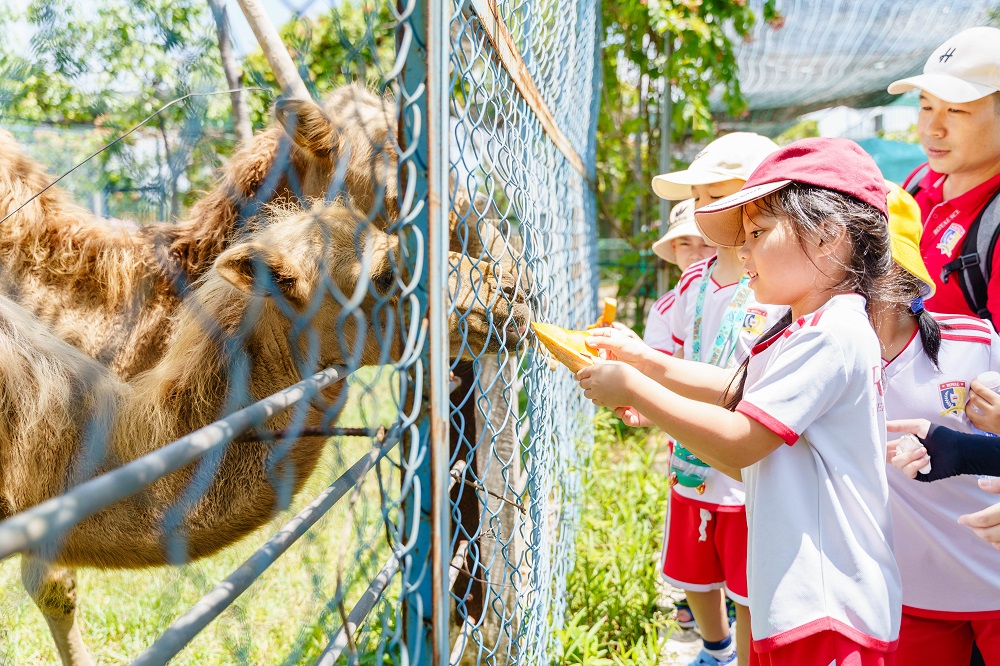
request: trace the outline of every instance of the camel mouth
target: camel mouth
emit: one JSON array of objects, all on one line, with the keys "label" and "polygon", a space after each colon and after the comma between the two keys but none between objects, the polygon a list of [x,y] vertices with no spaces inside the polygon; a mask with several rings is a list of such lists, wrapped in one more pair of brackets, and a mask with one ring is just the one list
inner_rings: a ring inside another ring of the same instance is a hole
[{"label": "camel mouth", "polygon": [[509,318],[503,330],[502,341],[504,348],[511,350],[515,348],[521,341],[526,339],[528,333],[530,320],[530,307],[524,303],[516,303],[511,305],[509,314]]},{"label": "camel mouth", "polygon": [[509,323],[503,331],[504,335],[504,341],[506,349],[513,349],[520,340],[524,339],[527,333],[527,327],[514,323]]}]

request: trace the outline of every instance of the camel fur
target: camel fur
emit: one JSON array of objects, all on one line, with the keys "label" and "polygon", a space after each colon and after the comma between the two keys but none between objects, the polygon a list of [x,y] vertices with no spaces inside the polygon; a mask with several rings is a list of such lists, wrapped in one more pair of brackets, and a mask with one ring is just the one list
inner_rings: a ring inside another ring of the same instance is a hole
[{"label": "camel fur", "polygon": [[[399,311],[399,288],[411,278],[398,268],[399,240],[338,201],[309,211],[283,212],[222,253],[171,316],[176,322],[156,364],[127,381],[63,340],[17,304],[0,296],[0,408],[5,417],[0,436],[0,497],[7,513],[22,511],[92,477],[140,457],[189,432],[215,421],[238,395],[240,406],[256,401],[332,364],[376,364],[399,358],[404,346],[398,322],[387,340],[382,323]],[[183,516],[172,524],[167,512],[184,498],[198,465],[192,464],[150,485],[147,489],[82,521],[62,538],[58,553],[46,560],[24,555],[21,578],[45,617],[64,663],[80,666],[91,663],[76,623],[75,567],[132,568],[166,564],[168,539],[183,535],[183,559],[203,558],[238,540],[268,520],[280,508],[275,479],[290,479],[296,493],[316,466],[325,438],[306,436],[286,451],[273,442],[240,442],[211,461],[217,466],[204,492],[184,508]],[[453,357],[466,350],[461,329],[470,327],[468,343],[498,352],[501,342],[475,321],[494,322],[514,345],[528,324],[529,310],[513,277],[494,281],[495,267],[452,253],[449,289],[455,311],[450,320]],[[290,310],[311,320],[308,329],[295,328],[284,313]],[[363,317],[343,316],[341,302],[356,301]],[[287,412],[268,421],[268,428],[286,428],[291,417]],[[319,425],[320,413],[311,407],[305,425]],[[248,368],[247,379],[231,375],[242,360]]]},{"label": "camel fur", "polygon": [[[107,366],[125,380],[150,367],[161,357],[172,327],[166,316],[176,307],[188,285],[199,278],[265,202],[317,199],[344,195],[356,213],[382,223],[398,216],[396,181],[397,152],[394,146],[395,106],[391,99],[377,96],[354,83],[331,92],[322,105],[302,100],[279,101],[275,108],[278,123],[257,134],[233,155],[215,187],[197,202],[183,222],[155,224],[132,231],[112,227],[72,202],[63,189],[52,187],[0,225],[0,293],[29,310],[61,338]],[[49,184],[53,179],[24,154],[10,134],[0,128],[0,218],[5,216]]]}]

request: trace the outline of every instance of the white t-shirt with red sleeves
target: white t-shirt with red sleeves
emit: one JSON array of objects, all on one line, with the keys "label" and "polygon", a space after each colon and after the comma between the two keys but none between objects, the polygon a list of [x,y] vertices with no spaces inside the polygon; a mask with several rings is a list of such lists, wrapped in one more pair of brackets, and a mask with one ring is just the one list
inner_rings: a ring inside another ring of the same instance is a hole
[{"label": "white t-shirt with red sleeves", "polygon": [[[957,524],[958,517],[996,504],[996,496],[980,489],[975,476],[965,475],[928,483],[916,481],[890,466],[888,473],[895,534],[895,552],[903,583],[903,605],[907,613],[925,617],[947,619],[1000,619],[1000,553],[966,527]],[[886,417],[891,420],[921,418],[964,432],[971,432],[971,424],[965,412],[971,381],[982,372],[1000,369],[1000,339],[989,322],[968,316],[934,314],[942,328],[938,370],[934,367],[917,334],[897,357],[885,364],[886,385]]]},{"label": "white t-shirt with red sleeves", "polygon": [[[711,276],[717,257],[711,257],[691,266],[682,276],[676,288],[678,294],[670,312],[674,314],[671,326],[675,344],[684,350],[684,359],[706,362],[710,357],[713,343],[737,289],[737,283],[721,285]],[[712,510],[741,509],[744,503],[744,484],[712,468],[707,475],[704,494],[699,494],[696,489],[678,485],[673,486],[674,493],[705,508]],[[767,306],[757,303],[751,294],[745,304],[745,314],[736,342],[734,361],[736,365],[740,364],[763,333],[788,310],[785,306]],[[702,316],[701,358],[694,358],[694,322],[696,311],[696,302],[702,283],[707,280]]]},{"label": "white t-shirt with red sleeves", "polygon": [[884,386],[879,342],[868,321],[863,297],[851,294],[835,296],[816,312],[803,317],[752,350],[742,402],[735,409],[779,435],[786,443],[742,472],[746,488],[750,614],[755,645],[770,650],[822,631],[831,630],[875,651],[892,651],[898,638],[902,602],[900,578],[892,550],[892,527],[885,459],[886,434],[883,398]]},{"label": "white t-shirt with red sleeves", "polygon": [[664,294],[656,301],[650,309],[647,319],[643,337],[644,342],[654,349],[670,355],[675,353],[677,346],[673,339],[672,330],[670,326],[672,309],[676,302],[677,288],[676,286]]}]

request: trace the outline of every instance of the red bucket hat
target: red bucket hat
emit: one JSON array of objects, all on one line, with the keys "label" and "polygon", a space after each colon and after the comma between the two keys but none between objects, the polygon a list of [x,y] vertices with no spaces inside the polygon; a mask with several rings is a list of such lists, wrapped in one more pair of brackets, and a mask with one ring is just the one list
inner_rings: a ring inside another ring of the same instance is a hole
[{"label": "red bucket hat", "polygon": [[731,247],[738,245],[742,229],[742,208],[749,203],[764,197],[794,183],[829,189],[852,197],[872,206],[887,216],[887,200],[888,190],[882,174],[872,158],[855,142],[840,138],[808,138],[793,142],[768,156],[752,174],[740,191],[695,211],[696,222],[704,235],[713,243],[720,246]]}]

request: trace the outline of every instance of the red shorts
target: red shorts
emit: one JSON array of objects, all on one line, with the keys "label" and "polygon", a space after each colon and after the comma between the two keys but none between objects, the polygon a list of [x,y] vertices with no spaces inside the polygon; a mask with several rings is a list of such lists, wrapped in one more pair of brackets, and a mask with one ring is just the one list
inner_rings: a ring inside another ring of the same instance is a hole
[{"label": "red shorts", "polygon": [[[918,660],[913,662],[897,661],[897,652],[879,652],[863,647],[837,632],[831,631],[822,631],[765,652],[757,653],[755,644],[749,655],[749,666],[838,666],[892,666],[898,662],[901,666],[916,666],[920,664],[933,664],[937,666],[939,662]],[[968,666],[967,658],[963,666]]]},{"label": "red shorts", "polygon": [[942,619],[921,617],[909,614],[904,609],[900,631],[899,646],[897,652],[899,665],[924,663],[945,666],[955,665],[964,666],[969,665],[973,642],[977,644],[987,666],[1000,665],[1000,619]]},{"label": "red shorts", "polygon": [[661,571],[667,582],[683,590],[701,592],[723,588],[734,601],[743,605],[748,605],[747,568],[747,525],[745,507],[725,507],[721,510],[704,508],[699,503],[672,492],[668,506],[661,566]]}]

